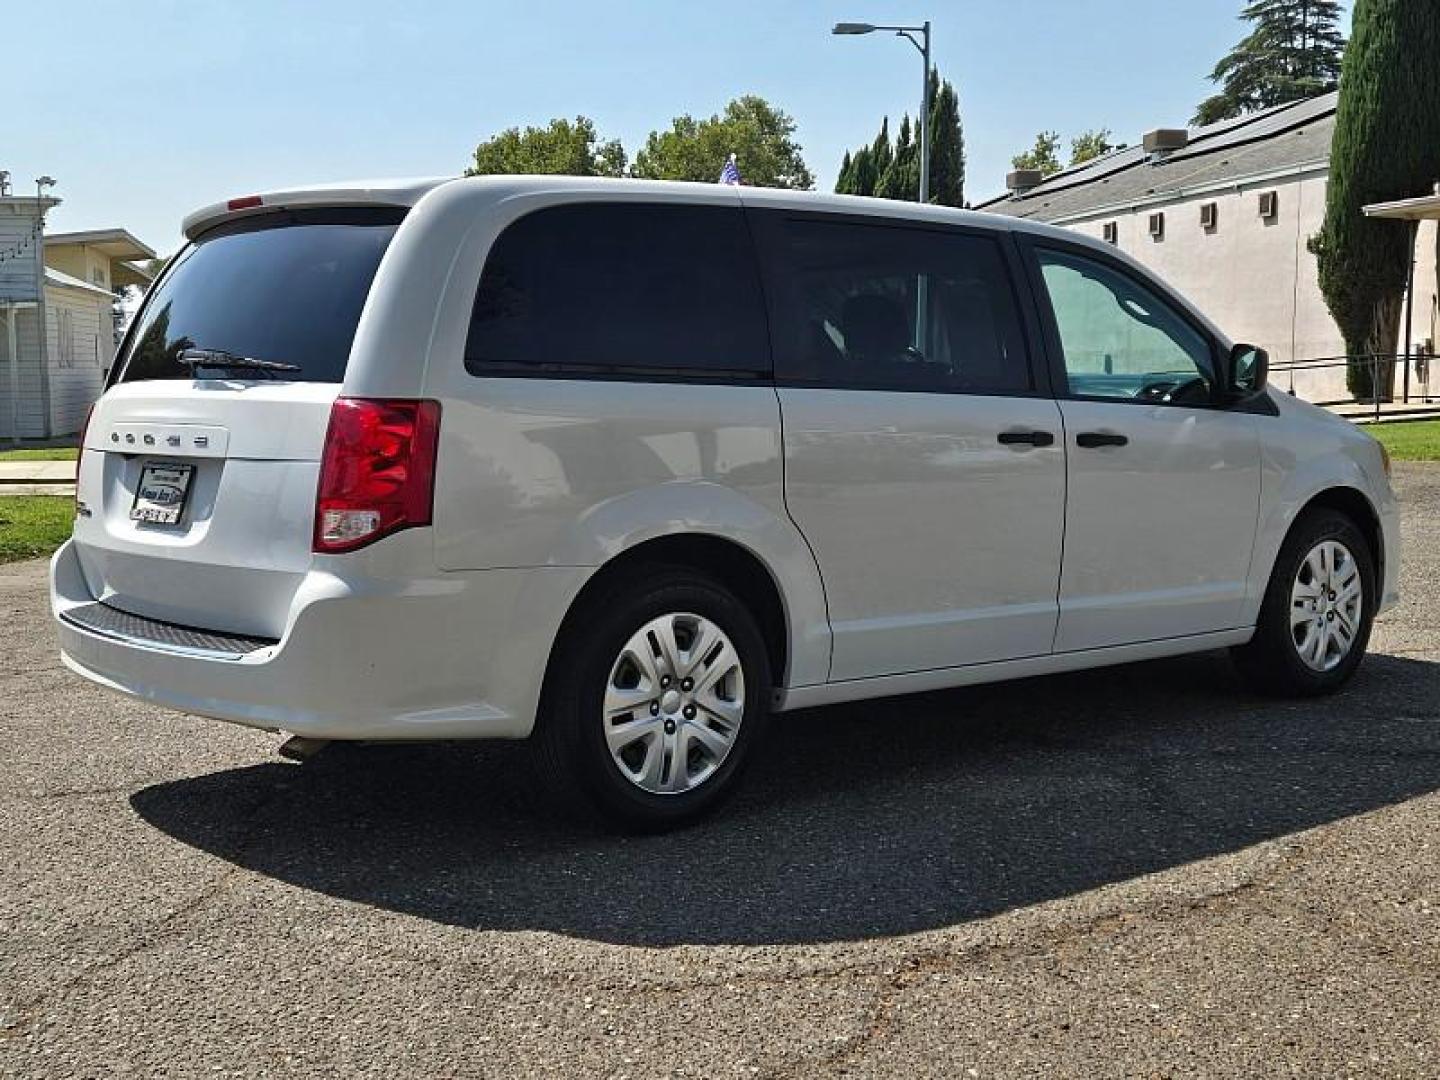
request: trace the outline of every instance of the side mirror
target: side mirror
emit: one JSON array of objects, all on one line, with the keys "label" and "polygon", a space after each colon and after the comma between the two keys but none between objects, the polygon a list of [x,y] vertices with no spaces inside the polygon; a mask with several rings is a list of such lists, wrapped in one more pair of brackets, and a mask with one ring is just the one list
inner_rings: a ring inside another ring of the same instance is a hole
[{"label": "side mirror", "polygon": [[1225,396],[1232,401],[1245,401],[1259,396],[1268,384],[1269,358],[1266,350],[1247,344],[1240,344],[1233,347],[1227,359],[1224,380]]}]

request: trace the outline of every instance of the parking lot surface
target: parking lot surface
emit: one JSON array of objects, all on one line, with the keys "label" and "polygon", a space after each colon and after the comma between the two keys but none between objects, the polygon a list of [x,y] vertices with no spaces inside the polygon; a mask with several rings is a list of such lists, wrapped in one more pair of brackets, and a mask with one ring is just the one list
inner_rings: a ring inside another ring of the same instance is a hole
[{"label": "parking lot surface", "polygon": [[1440,466],[1400,466],[1396,481],[1405,503],[1404,603],[1377,623],[1371,656],[1347,692],[1320,702],[1267,702],[1245,692],[1220,654],[784,716],[737,804],[722,817],[674,836],[623,839],[551,819],[529,790],[523,747],[488,745],[337,748],[300,767],[274,757],[278,737],[164,711],[93,689],[59,665],[45,608],[43,563],[0,567],[0,1076],[352,1075],[896,1076],[1317,1074],[1432,1077],[1440,1073]]}]

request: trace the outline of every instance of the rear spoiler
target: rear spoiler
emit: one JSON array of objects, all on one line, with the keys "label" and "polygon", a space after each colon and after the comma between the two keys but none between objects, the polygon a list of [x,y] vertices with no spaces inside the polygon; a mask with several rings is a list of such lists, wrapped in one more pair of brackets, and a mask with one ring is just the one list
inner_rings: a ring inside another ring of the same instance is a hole
[{"label": "rear spoiler", "polygon": [[451,179],[447,178],[357,182],[345,184],[307,187],[240,196],[210,205],[193,212],[183,219],[182,230],[187,240],[193,241],[201,234],[226,221],[281,209],[308,207],[336,207],[369,206],[412,207],[426,193]]}]

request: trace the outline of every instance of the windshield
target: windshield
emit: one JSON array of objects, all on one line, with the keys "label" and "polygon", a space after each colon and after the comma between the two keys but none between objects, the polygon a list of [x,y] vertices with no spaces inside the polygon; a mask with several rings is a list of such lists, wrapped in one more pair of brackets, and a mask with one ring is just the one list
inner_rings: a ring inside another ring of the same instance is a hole
[{"label": "windshield", "polygon": [[[405,212],[399,208],[294,210],[244,219],[213,229],[181,253],[147,301],[117,367],[113,382],[204,377],[331,382],[342,382],[357,324],[379,263]],[[261,364],[208,365],[198,372],[187,355],[197,350],[211,351]],[[272,365],[294,365],[295,371]]]}]

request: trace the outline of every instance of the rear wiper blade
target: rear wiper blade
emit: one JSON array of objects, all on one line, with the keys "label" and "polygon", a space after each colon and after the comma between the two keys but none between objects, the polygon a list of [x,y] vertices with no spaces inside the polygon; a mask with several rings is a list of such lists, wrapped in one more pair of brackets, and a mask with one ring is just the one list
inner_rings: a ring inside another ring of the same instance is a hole
[{"label": "rear wiper blade", "polygon": [[192,368],[247,369],[251,370],[296,372],[302,370],[299,365],[238,355],[224,350],[212,349],[189,348],[182,351],[177,359],[181,365]]}]

